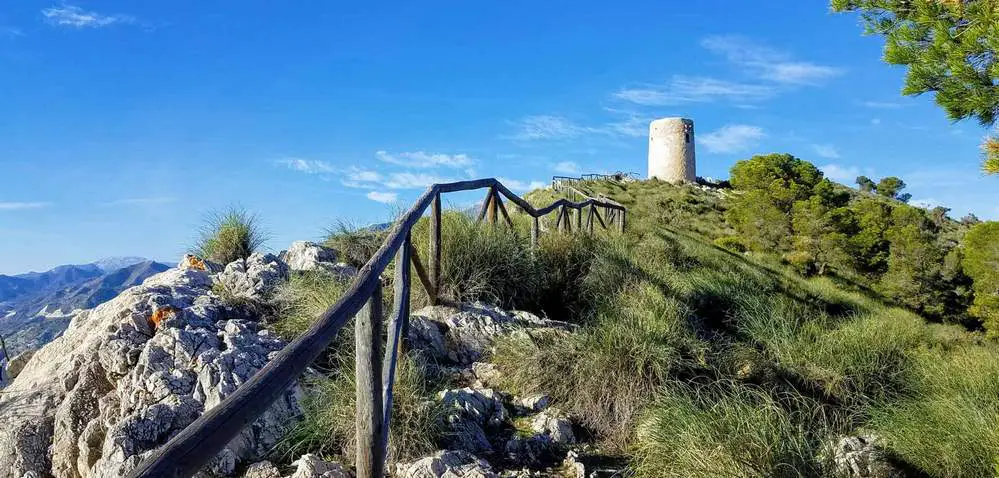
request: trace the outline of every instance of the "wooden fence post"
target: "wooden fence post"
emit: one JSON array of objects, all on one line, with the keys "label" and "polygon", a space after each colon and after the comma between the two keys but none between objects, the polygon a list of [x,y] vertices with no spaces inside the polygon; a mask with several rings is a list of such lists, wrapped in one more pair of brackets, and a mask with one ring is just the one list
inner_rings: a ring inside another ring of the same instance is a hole
[{"label": "wooden fence post", "polygon": [[390,429],[394,382],[397,360],[401,342],[406,331],[409,318],[410,298],[410,262],[411,238],[408,233],[406,238],[397,253],[395,270],[393,306],[394,314],[389,324],[387,336],[387,343],[382,366],[382,427],[380,435],[379,450],[383,460],[387,457]]},{"label": "wooden fence post", "polygon": [[495,188],[491,186],[489,189],[489,198],[487,201],[487,212],[488,222],[493,225],[495,225],[497,221],[497,206],[498,196]]},{"label": "wooden fence post", "polygon": [[624,233],[625,229],[626,217],[626,210],[623,210],[619,211],[620,216],[618,225],[619,227],[619,232]]},{"label": "wooden fence post", "polygon": [[383,423],[381,354],[382,304],[382,290],[379,282],[364,308],[355,318],[355,383],[356,413],[355,417],[356,435],[355,465],[357,478],[382,478],[384,474],[384,457],[381,452],[382,430]]},{"label": "wooden fence post", "polygon": [[582,232],[583,218],[583,207],[580,207],[576,209],[576,231],[578,232]]},{"label": "wooden fence post", "polygon": [[587,226],[589,234],[593,234],[594,230],[593,225],[594,224],[593,217],[595,207],[592,203],[588,209]]},{"label": "wooden fence post", "polygon": [[539,234],[540,232],[539,218],[536,216],[532,216],[532,223],[530,240],[532,249],[536,249],[538,245]]},{"label": "wooden fence post", "polygon": [[441,195],[438,191],[435,195],[431,205],[430,249],[428,261],[429,272],[432,289],[428,291],[430,298],[431,305],[437,305],[439,302],[439,298],[441,287],[440,279],[441,251]]}]

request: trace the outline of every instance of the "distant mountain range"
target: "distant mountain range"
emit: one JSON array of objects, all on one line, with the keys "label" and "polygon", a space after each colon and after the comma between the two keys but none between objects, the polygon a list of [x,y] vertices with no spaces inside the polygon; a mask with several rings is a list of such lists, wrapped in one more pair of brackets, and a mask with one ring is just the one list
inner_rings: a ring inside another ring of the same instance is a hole
[{"label": "distant mountain range", "polygon": [[81,265],[63,265],[44,272],[32,272],[15,275],[0,275],[0,335],[5,339],[9,354],[14,355],[25,350],[39,347],[59,336],[74,316],[83,310],[92,308],[114,297],[127,288],[137,285],[150,276],[168,269],[170,266],[139,257],[115,257]]}]

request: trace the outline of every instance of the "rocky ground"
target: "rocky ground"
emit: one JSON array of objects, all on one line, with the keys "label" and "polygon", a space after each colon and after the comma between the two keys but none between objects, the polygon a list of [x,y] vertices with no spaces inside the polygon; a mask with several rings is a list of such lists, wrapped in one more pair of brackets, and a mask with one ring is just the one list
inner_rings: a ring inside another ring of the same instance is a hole
[{"label": "rocky ground", "polygon": [[[286,345],[246,303],[266,303],[271,292],[297,270],[322,269],[348,276],[355,270],[336,261],[337,252],[309,243],[297,242],[279,256],[260,253],[222,267],[187,255],[178,266],[156,275],[103,304],[74,318],[64,335],[32,354],[18,359],[8,371],[15,379],[0,395],[0,474],[5,477],[120,477],[207,410],[221,402]],[[571,418],[553,407],[546,396],[516,397],[496,388],[497,370],[483,360],[497,336],[543,328],[569,333],[570,326],[522,312],[509,312],[482,304],[466,304],[459,307],[429,307],[413,313],[409,339],[412,347],[423,349],[459,387],[439,391],[437,397],[447,410],[448,448],[411,463],[398,464],[389,472],[402,477],[606,476],[576,460],[582,453]],[[282,469],[296,478],[350,476],[350,469],[307,454],[283,469],[262,460],[300,415],[301,386],[295,386],[229,445],[202,472],[206,476],[280,477]]]},{"label": "rocky ground", "polygon": [[[178,266],[149,278],[110,301],[76,316],[64,335],[34,353],[13,360],[7,372],[16,378],[0,396],[0,473],[4,477],[108,478],[122,476],[191,422],[232,393],[286,345],[260,317],[274,289],[298,271],[321,269],[348,277],[357,271],[337,261],[337,252],[311,243],[297,242],[279,256],[261,253],[222,267],[187,255]],[[436,374],[450,376],[450,386],[435,395],[444,409],[447,429],[444,449],[415,461],[395,464],[387,473],[404,478],[568,477],[577,478],[629,476],[622,464],[603,458],[571,417],[554,406],[546,395],[517,396],[501,389],[501,373],[487,360],[495,339],[505,334],[574,333],[572,325],[478,303],[428,307],[412,313],[407,346],[421,350]],[[301,417],[300,401],[306,391],[297,384],[234,440],[202,471],[201,476],[264,478],[351,477],[350,468],[308,453],[289,465],[265,461],[278,441]],[[841,437],[828,451],[844,476],[885,476],[875,437]]]}]

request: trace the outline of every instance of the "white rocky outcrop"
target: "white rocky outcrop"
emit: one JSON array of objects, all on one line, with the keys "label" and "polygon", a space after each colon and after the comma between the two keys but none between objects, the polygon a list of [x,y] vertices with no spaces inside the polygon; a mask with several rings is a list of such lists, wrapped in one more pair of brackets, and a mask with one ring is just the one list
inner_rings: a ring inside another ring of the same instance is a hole
[{"label": "white rocky outcrop", "polygon": [[273,291],[276,286],[288,279],[289,267],[277,257],[272,254],[254,253],[247,258],[238,260],[226,265],[224,270],[216,278],[221,287],[232,297],[258,302],[265,302]]},{"label": "white rocky outcrop", "polygon": [[[285,344],[249,317],[231,313],[227,305],[213,292],[213,280],[208,267],[193,263],[155,275],[104,304],[75,316],[65,334],[39,350],[0,397],[0,468],[5,476],[70,477],[121,477],[151,452],[234,391],[274,356]],[[297,388],[293,388],[227,446],[209,466],[207,472],[230,474],[240,462],[256,458],[268,451],[298,414]],[[250,297],[265,293],[287,274],[287,267],[268,254],[255,257],[227,267],[219,279]]]},{"label": "white rocky outcrop", "polygon": [[447,450],[438,452],[433,455],[408,464],[397,464],[395,476],[399,478],[498,478],[498,476],[492,469],[488,463],[472,454],[462,450]]},{"label": "white rocky outcrop", "polygon": [[464,304],[457,308],[449,306],[429,306],[412,313],[410,319],[409,339],[415,348],[428,352],[433,358],[464,365],[469,365],[482,359],[491,349],[494,342],[500,335],[531,328],[570,328],[572,325],[541,318],[526,311],[507,311],[497,307],[480,303]]},{"label": "white rocky outcrop", "polygon": [[10,359],[6,366],[6,376],[8,380],[12,380],[16,378],[34,355],[35,350],[28,350],[17,355]]},{"label": "white rocky outcrop", "polygon": [[492,389],[475,389],[466,387],[461,389],[446,390],[439,393],[438,397],[441,401],[445,411],[445,419],[454,432],[451,438],[452,447],[469,451],[474,453],[494,451],[486,435],[486,428],[495,428],[505,423],[509,417],[500,395]]},{"label": "white rocky outcrop", "polygon": [[832,440],[827,444],[825,452],[833,463],[836,476],[855,478],[867,477],[874,478],[886,478],[904,476],[889,463],[880,443],[881,439],[874,435],[858,435],[856,436],[843,436]]},{"label": "white rocky outcrop", "polygon": [[309,271],[320,270],[332,273],[343,278],[353,277],[357,272],[356,268],[346,263],[338,262],[338,255],[335,250],[309,241],[294,241],[287,250],[281,253],[280,258],[287,263],[291,271]]}]

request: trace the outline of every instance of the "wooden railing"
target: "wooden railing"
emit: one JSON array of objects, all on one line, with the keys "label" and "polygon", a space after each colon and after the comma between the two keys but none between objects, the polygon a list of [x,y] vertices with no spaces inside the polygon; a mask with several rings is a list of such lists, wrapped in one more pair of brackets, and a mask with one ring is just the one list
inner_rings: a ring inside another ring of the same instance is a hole
[{"label": "wooden railing", "polygon": [[[536,209],[496,180],[484,179],[433,185],[395,222],[379,250],[359,271],[343,297],[321,315],[308,331],[287,346],[272,360],[220,404],[209,410],[157,450],[127,476],[134,478],[187,477],[195,474],[243,429],[265,412],[330,344],[350,318],[355,317],[356,429],[356,478],[379,478],[383,476],[389,432],[394,377],[401,338],[409,320],[410,292],[410,263],[434,303],[439,300],[441,251],[441,194],[488,188],[478,219],[496,224],[500,214],[511,228],[513,224],[501,197],[505,197],[532,217],[531,246],[536,247],[540,231],[539,218],[553,212],[557,214],[556,229],[569,232],[573,229],[570,210],[576,210],[576,231],[583,231],[583,213],[587,210],[587,230],[593,232],[594,219],[607,230],[611,224],[623,232],[626,210],[621,205],[592,198],[578,202],[561,199],[546,207]],[[382,274],[395,257],[395,266],[393,315],[388,325],[386,349],[382,354]],[[411,230],[430,207],[429,269],[425,269],[412,243]],[[615,211],[616,220],[601,217],[598,206]]]}]

